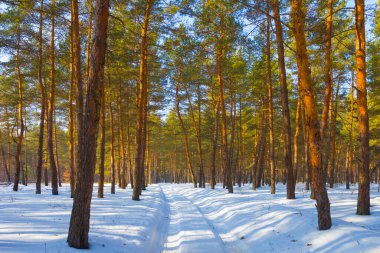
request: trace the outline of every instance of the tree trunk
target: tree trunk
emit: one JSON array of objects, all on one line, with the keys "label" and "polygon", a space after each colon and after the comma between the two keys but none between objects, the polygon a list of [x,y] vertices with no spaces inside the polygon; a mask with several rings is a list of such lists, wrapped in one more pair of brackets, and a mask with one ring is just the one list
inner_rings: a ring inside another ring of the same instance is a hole
[{"label": "tree trunk", "polygon": [[266,135],[266,125],[265,123],[266,119],[265,110],[266,109],[262,108],[261,117],[261,124],[259,136],[258,140],[256,144],[256,150],[254,158],[253,171],[253,181],[252,186],[254,191],[255,190],[261,186],[260,182],[262,174],[263,161],[265,149]]},{"label": "tree trunk", "polygon": [[20,131],[18,132],[17,143],[17,147],[15,157],[15,176],[14,180],[13,191],[18,191],[18,187],[20,176],[21,165],[20,158],[22,150],[22,144],[24,132],[23,110],[23,94],[22,79],[21,74],[19,54],[20,46],[20,38],[21,36],[20,31],[20,27],[18,27],[17,36],[16,62],[16,68],[18,80],[18,115],[17,120],[19,121],[20,125]]},{"label": "tree trunk", "polygon": [[[321,120],[321,128],[320,126],[322,145],[322,151],[324,146],[325,140],[325,133],[326,127],[329,117],[331,96],[332,92],[332,88],[331,65],[331,42],[332,32],[333,4],[333,0],[328,0],[327,7],[328,8],[327,15],[326,23],[325,46],[325,59],[324,74],[325,90],[324,101]],[[327,169],[329,157],[329,150],[326,150],[325,157],[322,156],[323,168],[324,171],[327,175]],[[329,148],[329,145],[326,147]]]},{"label": "tree trunk", "polygon": [[211,189],[215,189],[216,181],[216,157],[218,142],[219,125],[220,105],[219,101],[218,101],[216,106],[214,109],[215,113],[214,126],[214,131],[212,145],[212,151],[211,178],[211,183],[210,185]]},{"label": "tree trunk", "polygon": [[199,154],[200,164],[200,187],[205,188],[205,179],[204,166],[204,162],[202,146],[202,142],[201,123],[202,120],[201,115],[202,98],[201,95],[201,86],[198,82],[197,88],[197,92],[198,104],[197,108],[198,110],[197,129],[197,133],[198,137],[197,140],[197,145]]},{"label": "tree trunk", "polygon": [[67,240],[70,247],[84,249],[89,247],[88,240],[88,236],[90,221],[90,209],[93,186],[96,158],[97,135],[98,135],[100,112],[103,88],[104,66],[106,50],[107,31],[109,11],[109,0],[96,0],[94,24],[95,28],[94,37],[91,53],[87,97],[86,101],[84,122],[82,132],[84,136],[80,138],[79,145],[83,148],[79,149],[84,153],[78,153],[78,175],[77,179],[79,183],[76,186],[68,236]]},{"label": "tree trunk", "polygon": [[[333,90],[330,94],[330,102],[331,106],[329,106],[329,110],[327,119],[328,123],[327,130],[327,134],[325,134],[327,138],[326,142],[325,155],[322,155],[322,160],[324,177],[327,182],[327,180],[329,175],[328,173],[330,170],[330,163],[329,165],[331,149],[332,138],[332,129],[331,127],[333,114],[333,110],[332,106],[333,102],[333,95],[334,97]],[[322,144],[324,143],[322,140]]]},{"label": "tree trunk", "polygon": [[100,144],[100,160],[99,169],[98,190],[98,198],[103,198],[104,196],[104,173],[105,153],[105,127],[106,129],[105,122],[105,97],[104,86],[103,84],[102,91],[101,107],[100,116],[101,129]]},{"label": "tree trunk", "polygon": [[276,181],[275,166],[275,160],[274,137],[273,114],[273,93],[272,86],[271,59],[271,55],[270,28],[271,22],[269,15],[267,15],[266,38],[266,43],[267,65],[267,72],[268,94],[268,103],[269,137],[269,152],[270,176],[271,194],[275,194]]},{"label": "tree trunk", "polygon": [[228,145],[227,117],[226,112],[226,108],[224,96],[224,87],[222,73],[223,69],[222,68],[222,64],[224,52],[223,47],[224,32],[223,29],[224,25],[225,13],[220,14],[219,34],[217,46],[217,56],[216,54],[217,60],[217,79],[219,91],[219,98],[221,109],[221,113],[222,119],[221,124],[222,136],[223,159],[223,164],[225,171],[225,177],[224,179],[229,193],[233,193],[233,188],[231,174],[231,166],[229,158]]},{"label": "tree trunk", "polygon": [[26,186],[28,185],[28,170],[27,161],[28,163],[27,156],[27,132],[26,115],[26,111],[24,111],[24,115],[25,119],[24,122],[25,127],[24,134],[24,163],[22,167],[22,184]]},{"label": "tree trunk", "polygon": [[[127,124],[127,156],[129,168],[129,182],[131,183],[131,187],[133,190],[133,177],[132,160],[131,145],[130,128],[129,106],[126,111],[127,111],[127,120],[126,118]],[[127,101],[127,106],[129,103],[129,101]]]},{"label": "tree trunk", "polygon": [[312,187],[315,191],[315,195],[317,204],[318,220],[318,225],[320,230],[326,230],[331,227],[330,204],[325,185],[325,181],[323,177],[323,173],[321,151],[321,140],[320,129],[314,94],[312,87],[311,75],[309,61],[307,52],[305,32],[305,13],[302,4],[302,0],[292,0],[291,5],[292,17],[296,42],[297,60],[298,67],[300,71],[300,90],[303,98],[305,110],[307,127],[308,127],[308,136],[310,148],[310,152],[312,172]]},{"label": "tree trunk", "polygon": [[46,101],[45,88],[42,79],[42,41],[43,11],[44,11],[43,7],[44,3],[43,0],[40,0],[40,7],[39,24],[38,47],[38,81],[41,94],[41,101],[40,124],[39,132],[38,147],[38,153],[36,173],[36,194],[41,194],[41,181],[42,177],[43,155],[44,134],[45,122],[45,107]]},{"label": "tree trunk", "polygon": [[286,77],[285,60],[284,51],[283,36],[283,32],[280,17],[279,5],[278,0],[273,0],[273,9],[275,21],[276,33],[277,48],[278,56],[278,62],[280,70],[280,83],[281,101],[283,118],[284,128],[285,157],[286,178],[287,194],[287,199],[295,199],[295,184],[294,179],[292,162],[291,141],[291,133],[290,116],[289,109],[287,84]]},{"label": "tree trunk", "polygon": [[369,123],[367,101],[366,74],[366,66],[365,35],[365,0],[355,0],[355,23],[356,45],[356,49],[355,53],[356,57],[356,78],[357,100],[357,104],[359,127],[358,131],[359,145],[358,167],[359,187],[357,203],[357,215],[370,215],[370,190],[369,167]]},{"label": "tree trunk", "polygon": [[75,187],[75,156],[74,127],[74,118],[73,107],[73,103],[74,75],[74,68],[73,64],[74,64],[73,42],[73,28],[71,24],[70,29],[70,81],[69,102],[69,128],[68,126],[69,132],[69,148],[70,178],[70,182],[71,198],[73,198]]},{"label": "tree trunk", "polygon": [[93,0],[87,0],[89,15],[87,30],[87,34],[86,53],[86,61],[85,78],[85,82],[86,92],[87,94],[88,87],[89,69],[90,54],[91,46],[91,40],[92,28],[93,10]]},{"label": "tree trunk", "polygon": [[212,80],[212,74],[210,77],[211,96],[215,115],[214,116],[214,131],[212,140],[212,144],[211,165],[211,176],[210,187],[211,189],[215,189],[216,181],[216,157],[218,142],[219,125],[220,105],[220,101],[215,98],[214,91],[214,86]]},{"label": "tree trunk", "polygon": [[11,179],[9,169],[8,171],[7,159],[5,153],[5,151],[3,145],[1,145],[1,149],[3,162],[3,166],[5,170],[8,182],[11,183]]},{"label": "tree trunk", "polygon": [[[72,32],[73,54],[73,66],[74,80],[76,91],[76,116],[78,147],[77,154],[82,153],[81,147],[79,144],[80,140],[83,136],[82,129],[83,131],[83,89],[81,63],[81,45],[79,29],[80,29],[79,25],[78,8],[78,0],[71,0],[71,20]],[[79,156],[78,155],[76,160],[77,171],[79,164]]]},{"label": "tree trunk", "polygon": [[329,167],[329,172],[328,170],[330,188],[333,188],[334,184],[335,176],[335,171],[336,151],[336,121],[338,110],[338,104],[340,83],[339,79],[335,96],[335,103],[334,110],[331,123],[331,132],[332,152],[332,156],[331,163]]},{"label": "tree trunk", "polygon": [[10,116],[8,112],[8,108],[9,107],[5,106],[6,123],[7,137],[7,156],[8,168],[10,175],[12,175],[11,162],[11,142],[10,121],[9,123]]},{"label": "tree trunk", "polygon": [[122,106],[122,97],[121,93],[122,91],[121,87],[121,83],[119,83],[119,87],[118,106],[118,115],[119,135],[119,152],[121,159],[121,187],[122,189],[126,189],[127,184],[126,179],[126,160],[125,153],[124,134],[124,126]]},{"label": "tree trunk", "polygon": [[298,91],[297,104],[296,114],[295,125],[295,130],[293,142],[294,150],[293,149],[294,154],[293,157],[294,161],[293,166],[294,164],[294,177],[295,185],[297,182],[299,166],[299,162],[298,160],[299,156],[298,152],[299,140],[299,120],[301,113],[301,97]]},{"label": "tree trunk", "polygon": [[113,113],[111,95],[111,83],[109,71],[109,67],[107,70],[108,91],[108,104],[110,127],[110,142],[111,162],[111,194],[115,194],[116,177],[115,168],[115,159],[114,152],[115,154],[114,147],[114,126]]},{"label": "tree trunk", "polygon": [[230,104],[230,121],[231,125],[230,134],[230,141],[228,150],[229,156],[228,161],[229,159],[230,166],[230,170],[231,184],[233,187],[234,183],[235,172],[234,155],[235,133],[236,125],[235,120],[236,122],[236,106],[235,95],[233,91],[232,82],[229,82]]},{"label": "tree trunk", "polygon": [[58,145],[57,130],[56,112],[56,110],[54,110],[54,120],[53,124],[54,128],[54,134],[55,152],[56,161],[58,176],[58,186],[61,187],[62,187],[62,166],[60,166],[59,159]]},{"label": "tree trunk", "polygon": [[345,173],[346,185],[346,189],[350,189],[351,174],[352,168],[352,138],[353,130],[354,110],[354,77],[352,73],[352,86],[350,90],[350,122],[349,135],[349,139],[346,156]]},{"label": "tree trunk", "polygon": [[52,174],[51,172],[52,195],[58,195],[58,181],[57,168],[55,160],[54,150],[53,135],[54,128],[53,115],[55,108],[55,44],[54,40],[55,32],[55,0],[52,0],[51,26],[50,50],[51,50],[50,54],[51,60],[51,81],[50,94],[48,112],[48,119],[47,123],[48,133],[48,147],[50,167]]},{"label": "tree trunk", "polygon": [[187,130],[182,118],[180,111],[180,99],[179,90],[179,86],[177,83],[176,88],[176,110],[177,114],[183,133],[185,141],[186,157],[187,161],[187,165],[189,170],[191,174],[191,178],[193,183],[194,188],[197,188],[197,183],[196,178],[191,159]]},{"label": "tree trunk", "polygon": [[186,96],[188,101],[189,107],[188,105],[190,115],[192,120],[192,124],[195,131],[197,143],[197,149],[199,160],[199,168],[198,185],[200,188],[204,187],[204,181],[203,183],[204,175],[204,171],[203,173],[204,168],[203,161],[203,157],[202,142],[200,125],[201,121],[200,108],[200,95],[199,86],[198,89],[198,94],[197,92],[198,98],[198,118],[196,121],[195,116],[194,109],[192,104],[189,92],[186,86],[185,88],[186,92]]},{"label": "tree trunk", "polygon": [[133,189],[132,200],[139,200],[142,187],[142,176],[144,168],[144,155],[145,149],[144,145],[145,143],[144,138],[145,130],[144,132],[145,127],[147,103],[147,70],[146,72],[147,64],[147,48],[148,44],[147,37],[150,15],[152,4],[152,0],[147,0],[146,5],[144,21],[142,28],[141,35],[140,67],[139,78],[138,96],[137,103],[137,121],[136,142],[137,146],[136,157],[136,162],[133,175]]}]

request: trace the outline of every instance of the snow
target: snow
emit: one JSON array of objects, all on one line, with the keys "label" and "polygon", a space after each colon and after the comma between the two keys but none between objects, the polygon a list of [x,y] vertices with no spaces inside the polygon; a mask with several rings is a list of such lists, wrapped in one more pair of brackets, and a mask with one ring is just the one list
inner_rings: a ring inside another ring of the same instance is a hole
[{"label": "snow", "polygon": [[[317,226],[317,218],[314,200],[309,199],[310,192],[304,190],[304,185],[297,184],[295,200],[287,200],[285,186],[281,184],[277,184],[277,195],[271,195],[269,187],[263,187],[254,192],[248,184],[241,188],[235,187],[235,194],[228,194],[219,184],[216,189],[194,189],[191,184],[155,184],[148,187],[139,202],[131,201],[131,189],[117,189],[116,195],[109,194],[110,186],[106,184],[104,200],[96,198],[97,189],[95,185],[91,211],[90,252],[120,253],[124,252],[171,253],[175,252],[188,253],[213,252],[217,253],[262,252],[380,252],[380,196],[374,184],[371,189],[371,216],[355,216],[357,191],[354,185],[349,191],[342,185],[329,190],[333,223],[333,227],[327,231],[318,231]],[[12,186],[0,186],[0,253],[8,253],[45,252],[49,253],[84,252],[68,247],[66,240],[72,204],[69,185],[65,185],[60,189],[60,195],[56,196],[51,195],[51,188],[45,186],[41,195],[34,194],[34,185],[26,186],[20,185],[20,192],[12,192]]]}]

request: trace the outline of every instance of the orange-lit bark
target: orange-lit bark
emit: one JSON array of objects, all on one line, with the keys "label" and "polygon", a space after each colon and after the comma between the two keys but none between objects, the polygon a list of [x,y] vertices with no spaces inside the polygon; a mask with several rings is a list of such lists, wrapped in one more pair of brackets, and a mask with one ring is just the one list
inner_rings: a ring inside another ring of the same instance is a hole
[{"label": "orange-lit bark", "polygon": [[147,0],[146,5],[144,21],[141,32],[140,65],[138,90],[137,95],[137,118],[136,141],[137,146],[136,155],[136,160],[135,167],[133,173],[133,189],[132,200],[139,200],[142,188],[142,182],[144,166],[145,150],[145,146],[146,124],[147,112],[146,114],[147,106],[147,70],[146,72],[147,64],[147,54],[148,38],[147,36],[151,10],[152,4],[152,0]]},{"label": "orange-lit bark", "polygon": [[357,104],[359,128],[358,130],[359,144],[358,172],[359,186],[357,204],[357,214],[362,215],[370,215],[370,195],[369,188],[370,184],[369,171],[369,124],[367,100],[366,73],[366,59],[365,43],[366,45],[365,36],[365,0],[355,0],[355,23],[356,45],[356,49],[355,53],[356,59],[356,78],[357,100]]},{"label": "orange-lit bark", "polygon": [[297,61],[300,77],[300,89],[303,99],[306,117],[306,122],[308,129],[308,136],[310,148],[310,159],[312,171],[312,187],[315,191],[316,204],[318,215],[318,225],[320,230],[328,230],[331,226],[330,204],[325,185],[325,181],[323,173],[321,151],[321,141],[320,128],[314,95],[312,85],[309,59],[307,51],[305,31],[305,14],[302,0],[292,0],[291,5],[292,17],[296,42]]}]

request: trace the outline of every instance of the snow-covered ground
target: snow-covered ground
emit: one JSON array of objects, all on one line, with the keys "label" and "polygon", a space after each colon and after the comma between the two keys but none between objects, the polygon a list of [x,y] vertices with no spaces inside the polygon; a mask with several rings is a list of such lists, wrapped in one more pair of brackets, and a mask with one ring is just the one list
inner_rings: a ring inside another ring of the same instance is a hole
[{"label": "snow-covered ground", "polygon": [[[328,191],[332,208],[333,227],[327,231],[318,231],[315,203],[301,184],[297,185],[296,200],[285,200],[285,187],[281,184],[277,185],[277,195],[271,195],[268,186],[253,192],[249,186],[235,189],[235,194],[228,194],[219,184],[216,190],[204,189],[195,189],[190,185],[161,184],[149,186],[147,191],[143,192],[142,201],[136,202],[131,200],[131,189],[117,189],[116,195],[111,195],[109,184],[105,189],[106,194],[104,199],[96,198],[96,186],[92,203],[90,237],[90,252],[127,253],[186,252],[190,253],[205,252],[209,253],[244,252],[380,252],[380,195],[377,191],[377,186],[373,185],[371,193],[371,216],[355,216],[357,191],[354,186],[350,191],[341,186]],[[67,247],[66,241],[72,202],[67,184],[60,188],[60,195],[52,197],[50,187],[43,188],[42,195],[34,195],[34,185],[20,186],[20,192],[13,192],[11,186],[0,186],[0,253],[38,252],[47,253],[84,252]]]}]

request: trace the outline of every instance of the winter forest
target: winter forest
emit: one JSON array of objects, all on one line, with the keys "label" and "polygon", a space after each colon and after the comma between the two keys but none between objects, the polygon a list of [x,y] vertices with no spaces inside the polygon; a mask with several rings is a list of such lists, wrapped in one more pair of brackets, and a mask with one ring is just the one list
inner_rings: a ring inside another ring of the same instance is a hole
[{"label": "winter forest", "polygon": [[335,252],[380,252],[380,1],[373,0],[0,0],[0,253],[70,253],[88,249],[92,252],[132,253]]}]

